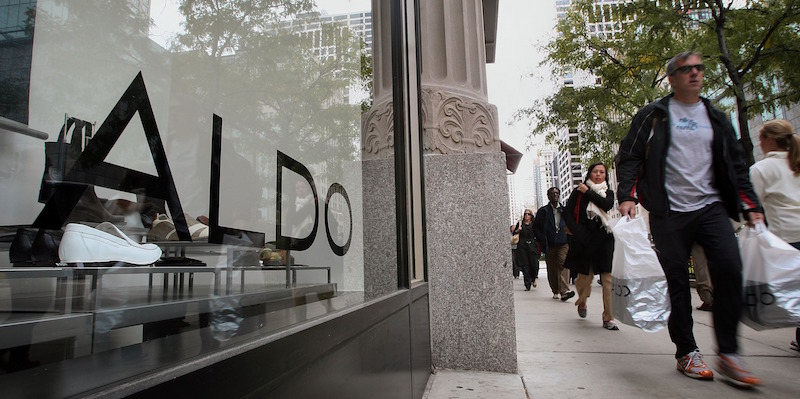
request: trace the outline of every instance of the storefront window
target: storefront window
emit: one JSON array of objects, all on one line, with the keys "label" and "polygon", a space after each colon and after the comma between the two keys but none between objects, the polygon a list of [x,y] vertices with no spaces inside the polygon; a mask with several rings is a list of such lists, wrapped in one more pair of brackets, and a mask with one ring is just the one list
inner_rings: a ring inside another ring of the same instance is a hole
[{"label": "storefront window", "polygon": [[391,84],[381,83],[381,99],[373,84],[373,40],[389,34],[389,26],[373,27],[372,1],[302,0],[209,1],[147,0],[37,0],[0,3],[4,31],[19,32],[0,39],[0,74],[3,90],[0,117],[49,136],[46,140],[0,128],[0,268],[0,374],[99,357],[123,371],[98,386],[237,344],[396,290],[397,281],[394,173],[390,142],[375,144],[374,137],[391,137],[392,124],[383,112],[391,102]]}]

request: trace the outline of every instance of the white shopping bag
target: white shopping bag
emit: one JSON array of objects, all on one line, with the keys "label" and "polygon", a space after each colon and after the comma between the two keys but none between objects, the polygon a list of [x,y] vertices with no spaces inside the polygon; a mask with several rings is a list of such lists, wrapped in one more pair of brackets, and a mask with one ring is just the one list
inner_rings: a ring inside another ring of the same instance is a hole
[{"label": "white shopping bag", "polygon": [[646,219],[642,217],[633,218],[623,217],[612,226],[615,243],[613,258],[612,279],[613,290],[612,311],[615,318],[622,323],[640,328],[645,331],[654,332],[666,328],[671,308],[665,275],[655,252],[650,244]]},{"label": "white shopping bag", "polygon": [[769,231],[761,222],[753,228],[745,226],[738,238],[743,265],[744,295],[744,302],[742,322],[757,330],[800,326],[800,252]]}]

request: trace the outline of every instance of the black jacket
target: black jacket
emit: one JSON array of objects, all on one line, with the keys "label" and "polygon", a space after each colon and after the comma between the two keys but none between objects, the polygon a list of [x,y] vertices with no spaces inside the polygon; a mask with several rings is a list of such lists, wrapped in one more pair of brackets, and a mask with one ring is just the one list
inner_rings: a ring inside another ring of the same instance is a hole
[{"label": "black jacket", "polygon": [[569,241],[569,249],[564,266],[574,272],[581,274],[589,274],[590,268],[595,274],[611,272],[613,255],[614,243],[613,235],[606,231],[599,219],[589,219],[586,212],[590,201],[601,209],[607,212],[614,207],[614,192],[610,189],[606,189],[606,198],[589,189],[585,194],[574,188],[568,200],[563,215],[567,226],[572,234]]},{"label": "black jacket", "polygon": [[562,216],[557,230],[556,228],[553,207],[549,204],[538,209],[534,222],[534,226],[536,230],[537,239],[542,245],[542,251],[546,252],[550,245],[562,245],[567,243],[567,238],[565,228],[566,220],[564,216],[564,207],[559,205],[558,208]]},{"label": "black jacket", "polygon": [[519,228],[519,237],[518,250],[520,245],[521,246],[529,247],[538,252],[538,246],[536,234],[533,221],[527,225],[522,222],[523,221],[518,221],[515,228]]},{"label": "black jacket", "polygon": [[[629,131],[621,143],[616,162],[618,185],[618,199],[620,203],[624,201],[640,201],[645,208],[654,215],[666,215],[670,209],[665,183],[665,174],[667,151],[671,140],[668,105],[672,94],[644,107],[634,118]],[[725,207],[730,218],[739,221],[740,212],[763,212],[761,206],[750,182],[748,169],[744,161],[743,152],[740,143],[736,141],[733,126],[725,113],[713,107],[708,99],[701,98],[706,107],[713,131],[712,154],[714,185],[719,191]]]}]

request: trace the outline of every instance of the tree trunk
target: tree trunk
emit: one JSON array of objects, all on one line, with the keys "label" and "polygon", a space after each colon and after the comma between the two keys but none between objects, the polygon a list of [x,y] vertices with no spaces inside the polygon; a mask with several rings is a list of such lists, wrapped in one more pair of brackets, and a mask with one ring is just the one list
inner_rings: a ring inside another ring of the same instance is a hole
[{"label": "tree trunk", "polygon": [[743,101],[737,100],[737,118],[739,126],[740,136],[740,142],[746,155],[746,163],[748,167],[754,164],[754,157],[753,153],[754,147],[750,135],[748,117],[748,110]]}]

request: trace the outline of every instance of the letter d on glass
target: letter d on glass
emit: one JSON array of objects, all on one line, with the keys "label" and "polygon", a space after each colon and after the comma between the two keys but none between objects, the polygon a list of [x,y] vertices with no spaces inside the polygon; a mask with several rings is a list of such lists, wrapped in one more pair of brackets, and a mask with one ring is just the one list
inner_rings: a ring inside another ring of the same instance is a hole
[{"label": "letter d on glass", "polygon": [[[316,187],[310,172],[303,164],[278,150],[277,155],[277,176],[276,193],[277,197],[276,210],[276,245],[279,249],[296,250],[305,250],[311,247],[314,241],[317,231],[319,222],[318,211],[319,202]],[[301,176],[308,182],[311,188],[314,201],[314,222],[312,230],[307,237],[302,238],[288,237],[283,235],[282,230],[282,182],[283,168],[287,168]]]}]

